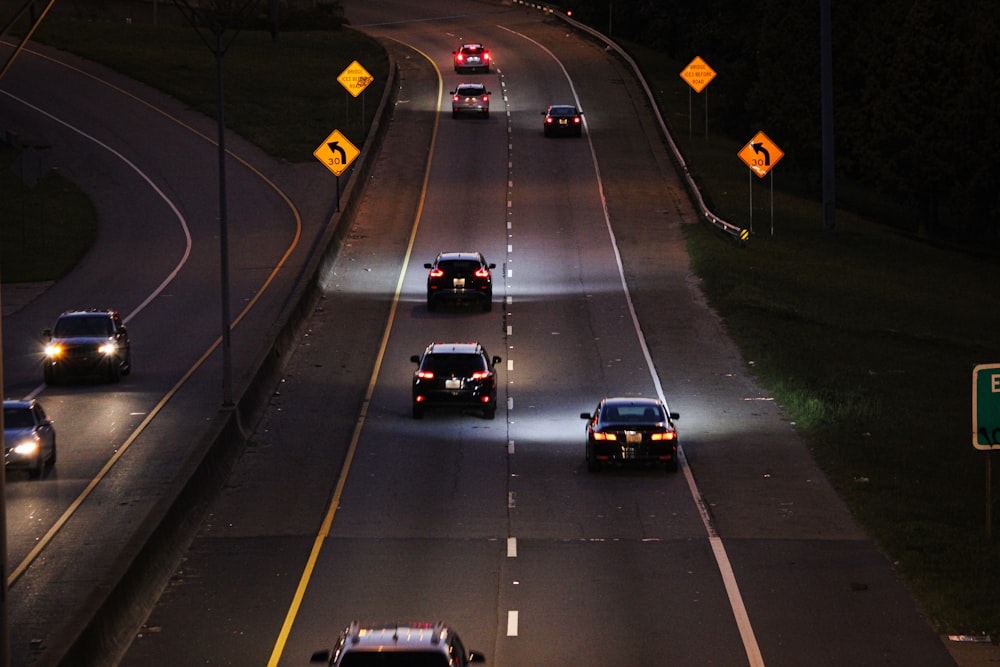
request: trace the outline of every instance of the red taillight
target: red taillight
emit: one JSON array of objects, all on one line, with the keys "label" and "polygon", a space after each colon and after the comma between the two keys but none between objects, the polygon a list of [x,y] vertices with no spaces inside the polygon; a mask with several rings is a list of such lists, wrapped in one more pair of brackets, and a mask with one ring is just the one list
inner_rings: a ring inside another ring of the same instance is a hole
[{"label": "red taillight", "polygon": [[460,62],[464,60],[464,54],[460,53],[459,53],[457,54],[456,55],[456,60]]},{"label": "red taillight", "polygon": [[444,271],[438,268],[430,270],[429,277],[434,278],[439,278],[444,276]]},{"label": "red taillight", "polygon": [[488,378],[490,375],[488,371],[481,371],[477,372],[474,372],[471,377],[472,380],[480,380]]},{"label": "red taillight", "polygon": [[475,276],[479,278],[489,278],[490,274],[489,270],[485,268],[480,268],[475,272]]},{"label": "red taillight", "polygon": [[573,119],[574,124],[580,124],[582,121],[582,119],[578,116]]},{"label": "red taillight", "polygon": [[483,60],[487,62],[489,61],[491,57],[489,53],[488,52],[484,52],[483,56]]},{"label": "red taillight", "polygon": [[482,98],[482,101],[485,103],[489,102],[488,101],[488,96],[484,95]]},{"label": "red taillight", "polygon": [[594,440],[609,441],[614,441],[618,439],[615,433],[607,433],[595,431],[593,434]]},{"label": "red taillight", "polygon": [[482,396],[480,400],[481,400],[482,403],[489,403],[491,399],[490,398],[489,396]]},{"label": "red taillight", "polygon": [[460,96],[456,95],[452,97],[454,102],[458,102],[460,100]]},{"label": "red taillight", "polygon": [[421,379],[434,379],[434,372],[422,370],[417,372],[417,377]]},{"label": "red taillight", "polygon": [[553,122],[553,118],[550,117],[546,117],[545,119],[545,123],[548,124],[554,123]]},{"label": "red taillight", "polygon": [[667,440],[672,440],[676,438],[676,433],[672,431],[657,433],[650,433],[650,439],[654,441]]}]

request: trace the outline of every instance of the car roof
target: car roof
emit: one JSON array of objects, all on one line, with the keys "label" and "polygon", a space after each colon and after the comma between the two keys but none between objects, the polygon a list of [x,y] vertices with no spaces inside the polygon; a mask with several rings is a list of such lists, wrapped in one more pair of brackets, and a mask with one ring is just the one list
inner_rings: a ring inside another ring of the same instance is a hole
[{"label": "car roof", "polygon": [[4,409],[27,409],[31,408],[35,401],[33,400],[4,400],[3,405]]},{"label": "car roof", "polygon": [[661,406],[662,404],[660,400],[656,398],[640,397],[606,397],[602,402],[605,406],[622,407],[646,407]]},{"label": "car roof", "polygon": [[483,258],[480,252],[443,252],[438,254],[437,261],[453,261],[457,260],[472,261],[482,261]]},{"label": "car roof", "polygon": [[429,354],[478,354],[482,352],[482,346],[475,342],[462,342],[446,343],[440,342],[429,345],[426,351]]},{"label": "car roof", "polygon": [[470,88],[485,89],[485,84],[480,82],[481,83],[470,83],[462,83],[457,85],[456,89]]},{"label": "car roof", "polygon": [[73,317],[96,316],[112,316],[116,314],[116,311],[109,309],[92,309],[88,310],[68,310],[61,313],[60,317]]},{"label": "car roof", "polygon": [[560,112],[577,113],[577,108],[572,105],[551,105],[547,108],[549,112]]},{"label": "car roof", "polygon": [[433,624],[412,624],[364,626],[354,623],[344,632],[347,637],[346,648],[350,651],[360,651],[371,650],[386,651],[409,650],[416,648],[429,648],[441,645],[441,640],[447,636],[449,629],[441,622]]},{"label": "car roof", "polygon": [[482,49],[484,48],[483,44],[479,43],[467,43],[462,45],[461,49]]}]

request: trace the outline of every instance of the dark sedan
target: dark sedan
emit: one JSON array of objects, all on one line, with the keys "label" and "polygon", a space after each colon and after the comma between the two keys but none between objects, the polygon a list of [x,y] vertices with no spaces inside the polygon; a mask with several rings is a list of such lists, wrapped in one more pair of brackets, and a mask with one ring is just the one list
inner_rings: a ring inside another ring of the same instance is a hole
[{"label": "dark sedan", "polygon": [[588,421],[586,429],[586,458],[588,470],[592,472],[599,471],[605,464],[638,462],[645,463],[663,463],[668,471],[674,472],[678,470],[678,435],[673,422],[680,417],[677,413],[670,412],[663,402],[654,398],[615,397],[602,399],[593,413],[581,413],[581,418]]},{"label": "dark sedan", "polygon": [[547,137],[565,135],[578,137],[582,136],[583,123],[582,118],[583,112],[573,105],[551,105],[542,113],[544,117],[543,126],[543,134]]}]

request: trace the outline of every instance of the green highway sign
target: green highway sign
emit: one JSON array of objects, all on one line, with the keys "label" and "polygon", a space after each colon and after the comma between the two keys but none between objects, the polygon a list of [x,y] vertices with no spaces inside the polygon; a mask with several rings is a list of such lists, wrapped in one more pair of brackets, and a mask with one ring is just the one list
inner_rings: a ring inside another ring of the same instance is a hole
[{"label": "green highway sign", "polygon": [[1000,364],[980,364],[973,369],[973,432],[972,436],[973,444],[976,449],[985,450],[1000,449]]}]

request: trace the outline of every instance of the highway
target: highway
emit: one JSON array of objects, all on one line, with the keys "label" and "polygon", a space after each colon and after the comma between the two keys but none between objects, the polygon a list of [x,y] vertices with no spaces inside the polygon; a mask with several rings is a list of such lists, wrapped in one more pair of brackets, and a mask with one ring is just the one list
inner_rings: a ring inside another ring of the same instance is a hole
[{"label": "highway", "polygon": [[[614,55],[533,9],[469,1],[402,3],[345,1],[351,23],[385,40],[401,69],[395,114],[345,245],[323,280],[324,296],[313,311],[243,455],[149,614],[137,603],[133,640],[118,665],[302,665],[351,621],[447,621],[493,665],[803,665],[954,665],[887,562],[851,518],[772,399],[751,380],[744,363],[701,296],[683,250],[683,226],[698,223],[633,79]],[[202,212],[191,228],[200,260],[134,318],[133,337],[156,351],[121,387],[69,387],[41,394],[60,423],[84,423],[84,407],[106,427],[86,440],[113,450],[213,343],[218,305],[203,286],[215,284],[211,187],[191,188],[199,199],[176,208]],[[100,530],[128,533],[143,516],[157,483],[175,473],[185,445],[217,408],[216,354],[157,424],[155,442],[112,469],[133,476],[104,486],[84,549],[65,544],[56,578],[66,578],[76,551],[99,555]],[[581,414],[607,394],[659,395],[677,412],[685,463],[676,475],[655,468],[586,472]],[[475,414],[431,413],[418,422],[409,416],[410,357],[434,340],[478,340],[501,358],[501,409],[491,422]],[[274,176],[309,215],[296,216],[272,189],[247,205],[270,208],[283,227],[251,209],[233,216],[251,228],[237,230],[237,303],[247,303],[269,271],[251,262],[250,246],[273,248],[267,267],[277,266],[296,237],[295,220],[316,220],[328,202],[314,196],[327,172],[319,163]],[[441,250],[480,250],[497,265],[494,310],[426,312],[423,264]],[[120,254],[149,284],[134,293],[81,291],[135,309],[184,257],[184,236],[166,207],[162,207],[169,242]],[[58,470],[38,485],[8,483],[9,511],[18,487],[56,516],[103,461],[96,452],[79,470],[61,452]],[[451,119],[446,94],[462,79],[485,80],[493,94],[490,119]],[[582,139],[544,139],[540,114],[547,104],[579,101],[587,128]],[[269,287],[238,351],[242,369],[254,358],[253,336],[266,334],[293,281]],[[482,41],[493,50],[497,70],[487,75],[455,75],[449,54],[461,41]],[[30,579],[33,567],[11,591],[31,590],[19,604],[58,605],[58,590]],[[171,159],[207,163],[212,144],[179,137]],[[61,283],[17,315],[63,308],[73,301]],[[177,330],[190,309],[199,320],[190,338]],[[137,128],[128,153],[148,144],[149,131]],[[18,539],[22,553],[51,517]],[[310,242],[299,241],[293,255],[303,265]],[[145,273],[150,257],[161,258],[161,271]],[[46,326],[25,318],[24,333]],[[169,191],[186,194],[171,174]],[[96,518],[115,506],[114,522]],[[15,387],[32,390],[27,372]],[[162,164],[161,154],[133,163]],[[101,271],[82,266],[100,284]]]}]

